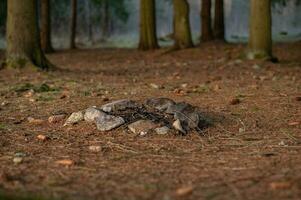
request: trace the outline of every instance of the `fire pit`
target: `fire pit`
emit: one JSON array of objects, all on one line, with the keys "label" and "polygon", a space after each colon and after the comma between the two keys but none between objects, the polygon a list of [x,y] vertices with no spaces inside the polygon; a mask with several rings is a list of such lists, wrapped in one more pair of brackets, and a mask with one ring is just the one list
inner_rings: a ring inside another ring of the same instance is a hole
[{"label": "fire pit", "polygon": [[208,127],[209,123],[205,116],[201,113],[200,109],[185,102],[174,102],[173,100],[166,98],[152,98],[147,100],[143,103],[139,103],[135,101],[126,99],[114,101],[110,103],[97,107],[96,106],[87,108],[85,111],[74,112],[65,122],[64,126],[72,125],[81,122],[79,121],[93,122],[99,131],[109,131],[121,127],[126,127],[135,134],[141,135],[145,135],[152,132],[159,134],[168,134],[171,130],[175,130],[180,133],[186,134],[190,131],[194,131],[201,132],[204,128]]}]

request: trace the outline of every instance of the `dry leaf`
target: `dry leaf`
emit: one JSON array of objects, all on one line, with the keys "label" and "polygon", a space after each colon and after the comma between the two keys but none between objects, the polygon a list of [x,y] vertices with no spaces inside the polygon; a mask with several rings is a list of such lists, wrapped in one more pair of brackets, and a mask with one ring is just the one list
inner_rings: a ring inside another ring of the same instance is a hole
[{"label": "dry leaf", "polygon": [[236,105],[240,103],[242,101],[238,98],[234,98],[232,99],[231,99],[229,103],[231,104],[229,105]]},{"label": "dry leaf", "polygon": [[193,186],[183,186],[185,187],[178,188],[176,191],[176,195],[179,196],[184,196],[188,195],[192,193],[194,188]]},{"label": "dry leaf", "polygon": [[271,183],[270,184],[270,188],[274,190],[285,189],[287,189],[291,187],[293,185],[289,182],[273,182]]},{"label": "dry leaf", "polygon": [[73,161],[69,159],[62,159],[64,160],[60,160],[56,161],[56,164],[67,166],[70,166],[74,164],[74,161]]},{"label": "dry leaf", "polygon": [[29,118],[27,119],[30,124],[39,125],[43,124],[44,122],[44,120],[39,119],[35,119],[31,117],[27,117]]}]

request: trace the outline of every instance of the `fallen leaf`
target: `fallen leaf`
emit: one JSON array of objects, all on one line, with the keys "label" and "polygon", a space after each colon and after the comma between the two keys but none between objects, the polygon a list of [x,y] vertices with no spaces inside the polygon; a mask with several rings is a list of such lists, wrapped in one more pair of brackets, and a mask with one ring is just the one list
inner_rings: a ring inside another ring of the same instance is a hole
[{"label": "fallen leaf", "polygon": [[73,165],[74,163],[75,162],[69,159],[62,159],[64,160],[60,160],[56,161],[56,164],[63,165],[67,167]]},{"label": "fallen leaf", "polygon": [[176,195],[182,197],[180,196],[185,196],[191,194],[193,191],[194,187],[192,186],[183,186],[185,187],[178,188],[176,191]]},{"label": "fallen leaf", "polygon": [[27,119],[30,124],[39,125],[43,124],[44,122],[44,120],[39,119],[35,119],[31,117],[28,117]]},{"label": "fallen leaf", "polygon": [[241,101],[239,98],[234,98],[232,99],[231,99],[229,103],[231,104],[229,105],[236,105],[242,102]]},{"label": "fallen leaf", "polygon": [[270,182],[270,187],[272,190],[287,189],[291,187],[293,185],[289,182],[272,182],[271,184]]}]

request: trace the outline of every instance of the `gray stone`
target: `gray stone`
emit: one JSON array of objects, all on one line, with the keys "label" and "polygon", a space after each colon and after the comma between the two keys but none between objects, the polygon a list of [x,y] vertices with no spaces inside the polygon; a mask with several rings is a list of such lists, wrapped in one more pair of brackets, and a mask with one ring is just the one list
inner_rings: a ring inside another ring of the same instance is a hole
[{"label": "gray stone", "polygon": [[98,109],[94,107],[89,107],[91,108],[86,109],[84,116],[84,120],[88,122],[94,122],[95,120],[95,118],[100,117],[107,114],[105,114],[105,113]]},{"label": "gray stone", "polygon": [[164,126],[162,127],[157,128],[156,127],[155,132],[160,135],[165,135],[169,133],[170,130],[171,129],[166,126]]},{"label": "gray stone", "polygon": [[126,99],[122,99],[124,100],[118,100],[104,105],[100,108],[105,112],[109,112],[120,111],[125,110],[131,108],[136,108],[140,106],[134,101]]},{"label": "gray stone", "polygon": [[98,130],[103,131],[109,131],[120,126],[125,123],[125,121],[122,117],[114,116],[106,114],[104,115],[102,115],[96,118],[95,117],[95,122]]},{"label": "gray stone", "polygon": [[186,134],[187,132],[182,126],[181,122],[178,118],[173,124],[173,126],[174,128],[182,133]]},{"label": "gray stone", "polygon": [[187,126],[188,129],[193,129],[198,128],[199,123],[200,119],[199,117],[199,113],[195,111],[184,110],[181,112],[175,113],[174,116],[175,119],[179,119],[182,123],[182,125]]},{"label": "gray stone", "polygon": [[173,114],[181,112],[186,108],[191,106],[191,105],[184,102],[179,102],[181,103],[177,103],[170,105],[166,111],[167,114]]},{"label": "gray stone", "polygon": [[164,111],[168,110],[170,106],[174,105],[176,103],[172,100],[167,98],[152,98],[147,100],[146,99],[145,106],[147,107],[155,109],[159,111]]},{"label": "gray stone", "polygon": [[129,130],[135,134],[138,134],[142,136],[147,134],[151,131],[155,129],[157,126],[156,124],[149,120],[141,120],[137,121],[129,125],[128,126]]},{"label": "gray stone", "polygon": [[172,115],[173,113],[175,121],[176,120],[180,120],[181,124],[181,125],[185,130],[194,129],[198,129],[200,120],[200,114],[197,108],[189,104],[184,102],[180,102],[169,107],[169,109],[165,112]]},{"label": "gray stone", "polygon": [[64,126],[76,124],[77,123],[84,120],[84,115],[83,111],[78,111],[80,112],[75,112],[70,115],[70,116],[66,121],[64,125]]}]

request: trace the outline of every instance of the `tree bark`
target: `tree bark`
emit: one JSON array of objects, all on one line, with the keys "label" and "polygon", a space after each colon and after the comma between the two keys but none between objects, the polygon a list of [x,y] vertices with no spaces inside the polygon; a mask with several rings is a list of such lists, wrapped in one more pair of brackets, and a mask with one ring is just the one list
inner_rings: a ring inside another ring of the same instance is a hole
[{"label": "tree bark", "polygon": [[137,47],[141,50],[148,50],[155,49],[159,48],[159,47],[156,34],[156,26],[155,5],[155,0],[141,0],[140,3],[140,36],[139,47]]},{"label": "tree bark", "polygon": [[110,29],[110,13],[109,4],[108,0],[103,0],[102,9],[103,9],[102,12],[102,25],[101,23],[102,27],[101,29],[102,31],[102,39],[105,40],[109,37]]},{"label": "tree bark", "polygon": [[247,53],[247,58],[250,59],[272,59],[272,35],[271,26],[272,22],[271,17],[271,0],[251,0],[251,1],[250,24],[248,48]]},{"label": "tree bark", "polygon": [[49,53],[54,51],[51,42],[51,15],[50,0],[41,0],[41,45],[42,49],[45,53]]},{"label": "tree bark", "polygon": [[40,35],[38,27],[37,14],[37,0],[8,0],[7,37],[6,62],[7,67],[22,68],[28,66],[32,66],[43,69],[48,69],[53,66],[46,58],[41,49],[40,39]]},{"label": "tree bark", "polygon": [[91,5],[91,1],[85,1],[85,16],[87,28],[88,36],[88,40],[92,42],[93,44],[93,29],[91,17],[91,10],[92,12]]},{"label": "tree bark", "polygon": [[214,26],[213,30],[214,36],[214,38],[220,40],[224,40],[224,7],[224,0],[215,0],[215,9]]},{"label": "tree bark", "polygon": [[1,35],[5,35],[6,30],[6,26],[5,23],[6,25],[7,13],[7,0],[3,0],[0,4],[0,12],[2,13],[1,15],[2,19],[0,19],[0,33]]},{"label": "tree bark", "polygon": [[174,47],[177,48],[181,49],[193,47],[193,45],[191,33],[189,15],[189,5],[187,1],[188,0],[173,0],[174,14],[174,38],[175,42]]},{"label": "tree bark", "polygon": [[200,0],[202,1],[201,14],[201,40],[205,42],[208,41],[213,40],[213,35],[211,21],[211,0]]},{"label": "tree bark", "polygon": [[71,34],[70,39],[70,48],[72,49],[76,48],[76,41],[75,43],[76,37],[77,20],[77,0],[71,0],[71,15],[70,30]]}]

